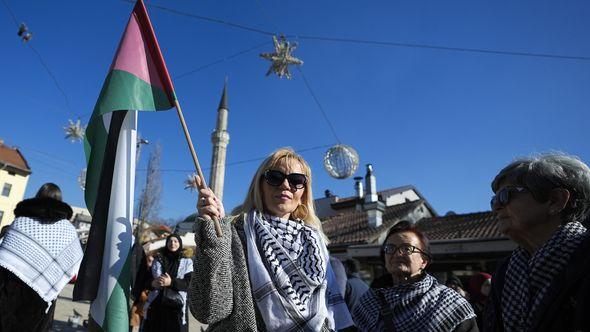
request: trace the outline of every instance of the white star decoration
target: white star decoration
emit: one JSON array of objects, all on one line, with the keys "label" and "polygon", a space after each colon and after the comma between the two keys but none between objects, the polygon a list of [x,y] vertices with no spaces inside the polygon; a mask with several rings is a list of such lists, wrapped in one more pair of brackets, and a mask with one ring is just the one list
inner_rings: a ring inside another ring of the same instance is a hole
[{"label": "white star decoration", "polygon": [[80,187],[83,191],[85,190],[86,180],[86,176],[87,170],[88,169],[84,168],[79,175],[77,179],[78,183]]},{"label": "white star decoration", "polygon": [[70,140],[72,142],[80,141],[84,139],[85,127],[86,126],[82,126],[81,122],[79,119],[74,123],[70,118],[68,125],[62,128],[64,129],[66,134],[65,138]]},{"label": "white star decoration", "polygon": [[197,179],[198,175],[195,173],[191,173],[193,174],[188,175],[188,177],[185,181],[185,189],[189,189],[191,192],[196,191],[198,190]]},{"label": "white star decoration", "polygon": [[284,36],[280,36],[278,41],[276,36],[272,36],[275,48],[275,53],[264,53],[260,54],[261,57],[271,61],[272,63],[266,74],[267,76],[274,72],[278,76],[281,78],[286,77],[287,79],[291,79],[291,74],[288,68],[289,65],[302,65],[303,61],[292,56],[292,52],[297,48],[298,44],[295,42],[292,43],[288,42]]}]

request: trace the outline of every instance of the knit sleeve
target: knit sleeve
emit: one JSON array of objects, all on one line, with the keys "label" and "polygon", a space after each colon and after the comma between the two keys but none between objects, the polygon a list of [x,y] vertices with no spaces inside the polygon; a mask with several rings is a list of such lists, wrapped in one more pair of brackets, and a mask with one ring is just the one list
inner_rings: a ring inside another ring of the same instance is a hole
[{"label": "knit sleeve", "polygon": [[195,230],[195,237],[196,249],[194,259],[194,271],[189,285],[188,294],[190,309],[194,317],[202,323],[213,324],[227,318],[233,310],[233,294],[231,268],[232,257],[231,244],[233,227],[231,225],[230,219],[226,217],[220,221],[223,237],[217,237],[213,222],[200,218],[196,221]]}]

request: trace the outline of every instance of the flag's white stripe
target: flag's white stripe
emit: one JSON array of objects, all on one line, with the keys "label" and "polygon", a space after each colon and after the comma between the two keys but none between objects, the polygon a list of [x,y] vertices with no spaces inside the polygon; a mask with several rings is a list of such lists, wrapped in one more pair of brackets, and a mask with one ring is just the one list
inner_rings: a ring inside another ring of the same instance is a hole
[{"label": "flag's white stripe", "polygon": [[101,327],[105,319],[105,313],[108,301],[119,276],[132,245],[132,229],[134,190],[137,116],[137,111],[128,111],[120,131],[113,174],[107,225],[101,275],[97,297],[92,303],[90,311],[93,318]]}]

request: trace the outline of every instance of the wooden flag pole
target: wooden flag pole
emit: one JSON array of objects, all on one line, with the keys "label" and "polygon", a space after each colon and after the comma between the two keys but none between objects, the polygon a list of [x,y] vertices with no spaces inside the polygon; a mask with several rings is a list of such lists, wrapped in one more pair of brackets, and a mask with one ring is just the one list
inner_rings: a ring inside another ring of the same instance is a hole
[{"label": "wooden flag pole", "polygon": [[[190,151],[199,177],[200,177],[200,189],[206,189],[207,185],[205,181],[205,178],[203,174],[191,139],[184,118],[179,102],[175,99],[175,105],[184,133],[186,139],[189,146]],[[218,219],[214,218],[214,224],[217,236],[220,237],[223,235]]]}]

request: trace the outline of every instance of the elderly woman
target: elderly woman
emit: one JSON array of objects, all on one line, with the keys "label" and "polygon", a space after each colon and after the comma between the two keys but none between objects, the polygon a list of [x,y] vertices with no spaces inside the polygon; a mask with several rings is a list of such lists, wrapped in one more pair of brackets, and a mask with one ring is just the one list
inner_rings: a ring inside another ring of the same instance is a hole
[{"label": "elderly woman", "polygon": [[562,154],[546,154],[538,157],[519,159],[502,169],[492,182],[492,188],[495,194],[491,201],[492,209],[497,215],[500,230],[519,245],[508,260],[495,272],[490,298],[484,314],[484,331],[588,331],[590,326],[590,242],[587,229],[580,223],[587,217],[590,204],[590,168],[577,158]]},{"label": "elderly woman", "polygon": [[473,310],[466,299],[453,290],[437,282],[435,278],[424,271],[430,259],[428,240],[426,236],[406,221],[401,221],[392,228],[387,235],[381,249],[387,271],[391,274],[393,281],[393,286],[387,288],[371,289],[365,293],[353,309],[353,319],[360,331],[478,331]]},{"label": "elderly woman", "polygon": [[[262,162],[252,181],[240,213],[234,217],[224,217],[223,203],[208,189],[200,190],[198,208],[200,216],[195,227],[195,240],[197,247],[195,258],[195,271],[189,288],[190,310],[199,321],[208,324],[211,331],[324,331],[340,329],[352,325],[350,315],[334,281],[324,237],[319,219],[315,216],[311,186],[311,170],[303,158],[290,149],[279,149]],[[217,238],[212,219],[219,219],[224,236]]]}]

